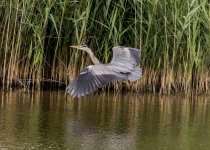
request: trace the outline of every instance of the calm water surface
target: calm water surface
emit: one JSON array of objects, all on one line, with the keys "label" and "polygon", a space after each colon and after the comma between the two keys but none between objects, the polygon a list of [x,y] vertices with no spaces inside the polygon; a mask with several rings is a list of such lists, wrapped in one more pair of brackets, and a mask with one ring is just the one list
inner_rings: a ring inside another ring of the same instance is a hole
[{"label": "calm water surface", "polygon": [[210,97],[201,96],[192,98],[188,98],[177,95],[173,96],[163,96],[127,94],[98,94],[85,97],[78,99],[66,98],[64,92],[50,92],[24,93],[19,90],[14,92],[0,92],[0,149],[68,149],[77,150],[81,149],[94,150],[140,150],[165,150],[173,149],[182,150],[201,150],[210,149]]}]

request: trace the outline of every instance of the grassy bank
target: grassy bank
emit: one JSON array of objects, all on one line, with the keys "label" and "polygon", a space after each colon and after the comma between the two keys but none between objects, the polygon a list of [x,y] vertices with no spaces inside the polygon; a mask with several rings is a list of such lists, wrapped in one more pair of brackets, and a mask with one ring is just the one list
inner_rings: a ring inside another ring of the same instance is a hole
[{"label": "grassy bank", "polygon": [[[0,3],[0,17],[1,21],[0,26],[0,81],[4,88],[7,89],[14,85],[23,87],[26,89],[30,87],[39,88],[47,82],[51,86],[61,86],[73,79],[80,69],[91,63],[88,54],[71,50],[68,46],[72,44],[85,43],[91,47],[99,59],[104,63],[108,63],[112,55],[111,47],[117,45],[122,45],[141,48],[141,66],[144,70],[144,74],[143,78],[135,83],[129,84],[124,86],[130,89],[165,93],[182,91],[187,93],[193,89],[197,92],[207,92],[210,87],[210,6],[209,0],[188,0],[184,1],[180,0],[167,1],[163,0],[108,0],[104,1],[98,0],[91,0],[87,1],[83,0],[74,1],[66,0],[48,0],[44,1],[34,0],[2,0]],[[120,90],[122,85],[115,85],[116,89]]]}]

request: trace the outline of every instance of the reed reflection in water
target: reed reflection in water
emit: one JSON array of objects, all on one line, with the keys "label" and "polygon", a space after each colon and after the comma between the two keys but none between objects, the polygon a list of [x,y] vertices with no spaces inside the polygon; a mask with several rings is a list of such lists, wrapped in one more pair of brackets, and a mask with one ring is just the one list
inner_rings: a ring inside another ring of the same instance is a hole
[{"label": "reed reflection in water", "polygon": [[171,96],[144,95],[130,94],[96,94],[78,99],[66,98],[64,92],[47,92],[25,93],[18,91],[13,92],[0,93],[1,97],[0,106],[0,148],[37,148],[72,149],[162,149],[208,149],[210,146],[210,123],[209,96],[202,96],[191,98],[184,97],[179,95]]}]

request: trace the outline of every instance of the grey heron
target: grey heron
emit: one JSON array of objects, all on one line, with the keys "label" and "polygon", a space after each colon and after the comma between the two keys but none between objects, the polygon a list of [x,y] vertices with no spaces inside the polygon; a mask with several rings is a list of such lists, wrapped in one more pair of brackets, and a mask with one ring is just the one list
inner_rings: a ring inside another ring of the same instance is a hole
[{"label": "grey heron", "polygon": [[69,47],[74,48],[85,51],[89,54],[94,65],[90,65],[82,70],[75,80],[74,80],[67,86],[66,91],[66,92],[70,94],[74,97],[78,97],[86,95],[95,91],[101,87],[105,84],[113,81],[117,81],[122,82],[126,80],[133,81],[135,81],[141,78],[142,74],[142,69],[138,66],[140,61],[140,49],[128,47],[121,46],[117,46],[112,48],[113,52],[113,57],[110,63],[104,64],[100,63],[100,62],[94,55],[91,49],[89,48],[85,45],[80,45],[78,46],[71,46]]}]

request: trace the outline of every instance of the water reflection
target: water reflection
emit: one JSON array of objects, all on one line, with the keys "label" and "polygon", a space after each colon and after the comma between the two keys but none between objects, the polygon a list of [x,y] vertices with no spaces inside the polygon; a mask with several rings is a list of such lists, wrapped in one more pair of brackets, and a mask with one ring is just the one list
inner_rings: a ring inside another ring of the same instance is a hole
[{"label": "water reflection", "polygon": [[210,133],[209,127],[210,127],[209,101],[207,96],[202,96],[191,98],[184,97],[179,95],[171,96],[167,96],[128,94],[100,94],[92,95],[78,99],[74,99],[65,96],[64,92],[48,92],[24,93],[19,90],[14,92],[0,93],[1,98],[0,103],[0,148],[31,148],[78,149],[168,149],[205,149],[209,147]]}]

